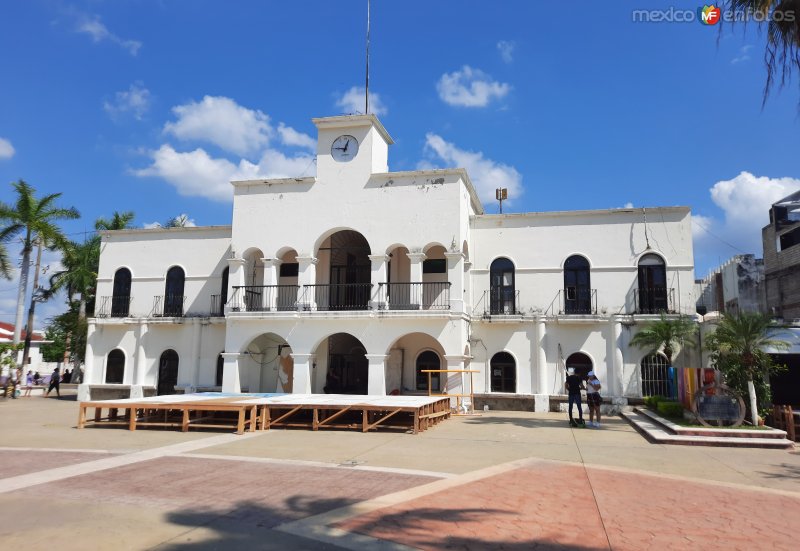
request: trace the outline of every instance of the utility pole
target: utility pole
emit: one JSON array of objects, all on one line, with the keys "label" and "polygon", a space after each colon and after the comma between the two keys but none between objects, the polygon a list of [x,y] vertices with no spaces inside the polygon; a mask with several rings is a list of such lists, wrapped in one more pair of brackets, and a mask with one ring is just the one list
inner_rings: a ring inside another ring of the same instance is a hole
[{"label": "utility pole", "polygon": [[507,192],[507,188],[496,188],[496,198],[499,202],[499,214],[503,214],[502,207],[503,200],[507,200],[508,196]]},{"label": "utility pole", "polygon": [[36,241],[38,246],[31,300],[29,308],[25,339],[24,344],[22,366],[22,376],[25,377],[25,369],[29,359],[34,320],[35,306],[40,297],[37,297],[38,285],[40,271],[42,251],[43,244],[41,238],[37,237]]}]

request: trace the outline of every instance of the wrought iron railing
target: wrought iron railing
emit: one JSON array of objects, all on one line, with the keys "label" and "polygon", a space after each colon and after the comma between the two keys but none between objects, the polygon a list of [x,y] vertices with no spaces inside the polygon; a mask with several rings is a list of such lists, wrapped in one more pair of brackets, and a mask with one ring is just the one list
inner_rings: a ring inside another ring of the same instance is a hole
[{"label": "wrought iron railing", "polygon": [[95,309],[95,315],[98,317],[110,317],[115,318],[128,317],[130,314],[130,305],[132,298],[130,295],[116,295],[112,296],[101,296],[100,307]]},{"label": "wrought iron railing", "polygon": [[164,295],[154,297],[153,314],[154,317],[184,317],[184,305],[186,301],[186,296],[182,295]]},{"label": "wrought iron railing", "polygon": [[597,314],[597,290],[583,287],[568,287],[559,291],[559,314],[574,315],[593,315]]},{"label": "wrought iron railing", "polygon": [[492,289],[485,291],[475,310],[479,312],[482,306],[484,316],[499,315],[517,315],[521,314],[519,302],[519,291],[512,288],[504,287]]},{"label": "wrought iron railing", "polygon": [[676,311],[674,304],[674,288],[658,287],[649,287],[645,288],[639,288],[634,290],[635,304],[636,314],[646,314],[673,313]]},{"label": "wrought iron railing", "polygon": [[297,308],[298,293],[299,285],[267,285],[265,286],[233,286],[233,293],[228,305],[232,311],[262,312],[267,311],[291,311]]},{"label": "wrought iron railing", "polygon": [[450,310],[450,282],[417,282],[415,283],[380,283],[377,298],[379,308],[391,310]]},{"label": "wrought iron railing", "polygon": [[300,307],[305,310],[334,311],[370,310],[370,303],[372,283],[353,283],[351,284],[325,284],[305,285],[300,299]]}]

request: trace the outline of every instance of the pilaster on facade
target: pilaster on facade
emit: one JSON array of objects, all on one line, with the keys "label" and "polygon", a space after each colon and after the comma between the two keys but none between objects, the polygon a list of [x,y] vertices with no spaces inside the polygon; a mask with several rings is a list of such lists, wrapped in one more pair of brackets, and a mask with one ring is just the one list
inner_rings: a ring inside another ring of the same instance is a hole
[{"label": "pilaster on facade", "polygon": [[239,363],[240,353],[236,352],[222,352],[223,362],[223,369],[222,392],[229,393],[241,393],[241,389],[239,367]]},{"label": "pilaster on facade", "polygon": [[386,395],[386,360],[389,355],[381,354],[365,354],[368,361],[368,395]]},{"label": "pilaster on facade", "polygon": [[308,394],[312,393],[312,375],[315,362],[315,354],[303,353],[294,353],[293,351],[292,356],[294,361],[292,383],[292,393],[297,394]]}]

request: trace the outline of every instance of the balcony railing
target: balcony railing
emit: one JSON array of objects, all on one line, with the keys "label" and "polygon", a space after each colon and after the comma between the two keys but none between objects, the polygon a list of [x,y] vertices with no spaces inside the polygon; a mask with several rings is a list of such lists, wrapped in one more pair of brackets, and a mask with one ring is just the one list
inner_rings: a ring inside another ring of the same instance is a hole
[{"label": "balcony railing", "polygon": [[291,311],[297,309],[298,292],[299,286],[295,285],[267,285],[265,286],[234,286],[232,296],[228,303],[229,308],[234,311],[264,312],[269,311]]},{"label": "balcony railing", "polygon": [[674,288],[658,287],[649,287],[645,288],[634,289],[635,303],[636,314],[646,314],[673,313],[676,311],[674,297]]},{"label": "balcony railing", "polygon": [[415,283],[380,283],[377,299],[380,308],[391,310],[450,310],[450,282],[417,282]]},{"label": "balcony railing", "polygon": [[154,297],[153,316],[156,317],[184,317],[184,305],[186,301],[186,296],[180,295],[164,295]]},{"label": "balcony railing", "polygon": [[222,295],[216,294],[211,296],[211,302],[210,317],[224,317],[224,308],[225,304],[222,300]]},{"label": "balcony railing", "polygon": [[118,295],[114,296],[105,296],[101,297],[100,306],[95,311],[95,315],[98,317],[108,317],[117,318],[128,317],[130,314],[130,305],[132,297],[128,295]]},{"label": "balcony railing", "polygon": [[593,315],[597,314],[597,290],[588,288],[578,287],[568,287],[559,291],[559,314],[572,315]]},{"label": "balcony railing", "polygon": [[484,316],[499,315],[517,315],[521,314],[519,303],[519,291],[512,288],[502,287],[485,291],[476,308],[479,312],[482,305]]},{"label": "balcony railing", "polygon": [[352,284],[325,284],[305,285],[299,302],[303,310],[333,311],[343,311],[366,310],[370,309],[370,303],[372,283],[354,283]]}]

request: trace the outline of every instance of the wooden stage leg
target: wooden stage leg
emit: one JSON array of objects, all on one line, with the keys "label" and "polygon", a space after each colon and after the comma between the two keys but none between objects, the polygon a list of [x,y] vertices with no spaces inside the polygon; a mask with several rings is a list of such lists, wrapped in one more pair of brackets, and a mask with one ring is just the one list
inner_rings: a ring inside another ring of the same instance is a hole
[{"label": "wooden stage leg", "polygon": [[136,407],[130,407],[128,411],[129,411],[129,430],[132,431],[136,431],[137,409]]},{"label": "wooden stage leg", "polygon": [[182,412],[182,432],[187,432],[189,429],[190,411],[188,408],[184,408]]},{"label": "wooden stage leg", "polygon": [[86,411],[87,407],[81,404],[79,407],[79,415],[77,428],[80,429],[84,428],[85,424],[86,415]]},{"label": "wooden stage leg", "polygon": [[239,411],[238,422],[236,434],[240,435],[244,433],[245,415],[245,409],[240,407]]},{"label": "wooden stage leg", "polygon": [[269,430],[270,426],[270,414],[268,405],[262,405],[262,413],[261,430]]},{"label": "wooden stage leg", "polygon": [[318,408],[313,408],[312,429],[312,430],[317,431],[319,427],[319,412]]},{"label": "wooden stage leg", "polygon": [[102,407],[95,406],[95,413],[94,418],[95,422],[99,422],[101,418],[102,412]]},{"label": "wooden stage leg", "polygon": [[257,419],[257,408],[254,404],[250,410],[250,423],[249,432],[254,432],[256,431]]},{"label": "wooden stage leg", "polygon": [[367,432],[369,429],[368,414],[368,410],[364,408],[362,416],[362,432]]},{"label": "wooden stage leg", "polygon": [[420,418],[420,414],[419,416],[420,409],[416,408],[414,412],[413,430],[413,434],[418,434],[419,430]]}]

